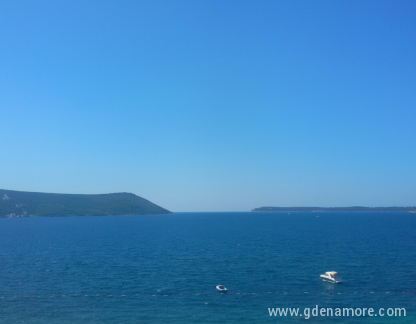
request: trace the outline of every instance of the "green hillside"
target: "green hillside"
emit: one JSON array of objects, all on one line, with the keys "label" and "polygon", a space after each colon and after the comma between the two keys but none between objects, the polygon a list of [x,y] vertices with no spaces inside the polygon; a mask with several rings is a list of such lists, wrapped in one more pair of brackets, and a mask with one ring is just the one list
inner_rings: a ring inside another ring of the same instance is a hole
[{"label": "green hillside", "polygon": [[92,194],[93,195],[79,194],[66,194],[44,193],[4,190],[0,189],[0,217],[23,217],[46,216],[56,217],[69,216],[89,216],[112,215],[132,215],[155,214],[171,214],[171,212],[145,199],[130,193]]}]

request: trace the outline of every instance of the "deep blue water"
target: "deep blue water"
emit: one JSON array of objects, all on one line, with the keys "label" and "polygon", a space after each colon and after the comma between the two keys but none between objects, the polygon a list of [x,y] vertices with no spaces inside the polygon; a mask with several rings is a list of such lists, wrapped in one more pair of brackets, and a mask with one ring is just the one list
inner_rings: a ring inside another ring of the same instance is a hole
[{"label": "deep blue water", "polygon": [[[0,219],[0,298],[0,323],[220,323],[335,323],[416,323],[416,293],[408,293],[416,290],[416,215],[406,213],[179,213],[173,215],[105,217],[36,218]],[[269,317],[268,307],[289,307],[316,307],[327,307],[406,308],[407,317],[313,317],[306,321],[303,317]],[[342,274],[345,283],[337,285],[321,281],[318,274],[334,269]],[[217,284],[224,284],[232,295],[213,294]]]}]

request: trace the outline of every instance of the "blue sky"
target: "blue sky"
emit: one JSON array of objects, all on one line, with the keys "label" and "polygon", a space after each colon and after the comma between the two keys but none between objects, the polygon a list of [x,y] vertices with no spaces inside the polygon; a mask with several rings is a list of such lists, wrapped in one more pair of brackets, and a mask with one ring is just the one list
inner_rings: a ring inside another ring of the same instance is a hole
[{"label": "blue sky", "polygon": [[173,211],[244,211],[263,206],[416,206],[416,1],[82,1],[16,1],[0,2],[0,188],[26,191],[72,193],[132,192]]}]

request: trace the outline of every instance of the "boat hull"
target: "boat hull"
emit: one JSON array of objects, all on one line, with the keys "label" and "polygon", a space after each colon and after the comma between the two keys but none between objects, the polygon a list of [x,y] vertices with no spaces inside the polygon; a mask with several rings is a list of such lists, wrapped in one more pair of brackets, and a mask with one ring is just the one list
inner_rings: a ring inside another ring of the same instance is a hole
[{"label": "boat hull", "polygon": [[216,289],[218,292],[225,293],[227,292],[227,290],[224,286],[224,288],[219,288],[219,286],[216,286]]},{"label": "boat hull", "polygon": [[335,283],[342,283],[342,280],[336,280],[332,278],[329,278],[325,276],[321,275],[320,277],[325,281]]}]

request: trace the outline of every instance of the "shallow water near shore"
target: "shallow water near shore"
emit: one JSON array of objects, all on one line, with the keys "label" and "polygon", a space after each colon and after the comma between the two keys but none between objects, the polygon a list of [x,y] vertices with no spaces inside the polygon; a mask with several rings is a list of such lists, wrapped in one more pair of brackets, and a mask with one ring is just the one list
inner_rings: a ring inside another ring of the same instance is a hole
[{"label": "shallow water near shore", "polygon": [[[301,322],[320,323],[358,323],[416,323],[416,234],[416,215],[408,213],[345,213],[178,213],[173,215],[101,217],[34,218],[0,219],[0,298],[0,323],[228,323],[297,323]],[[287,307],[312,309],[317,306],[321,308],[381,308],[406,308],[406,317],[312,317],[306,321],[304,316],[269,316],[268,308]],[[336,285],[322,281],[318,276],[325,271],[339,271],[345,283]],[[217,294],[214,287],[220,284],[226,285],[230,294]]]}]

